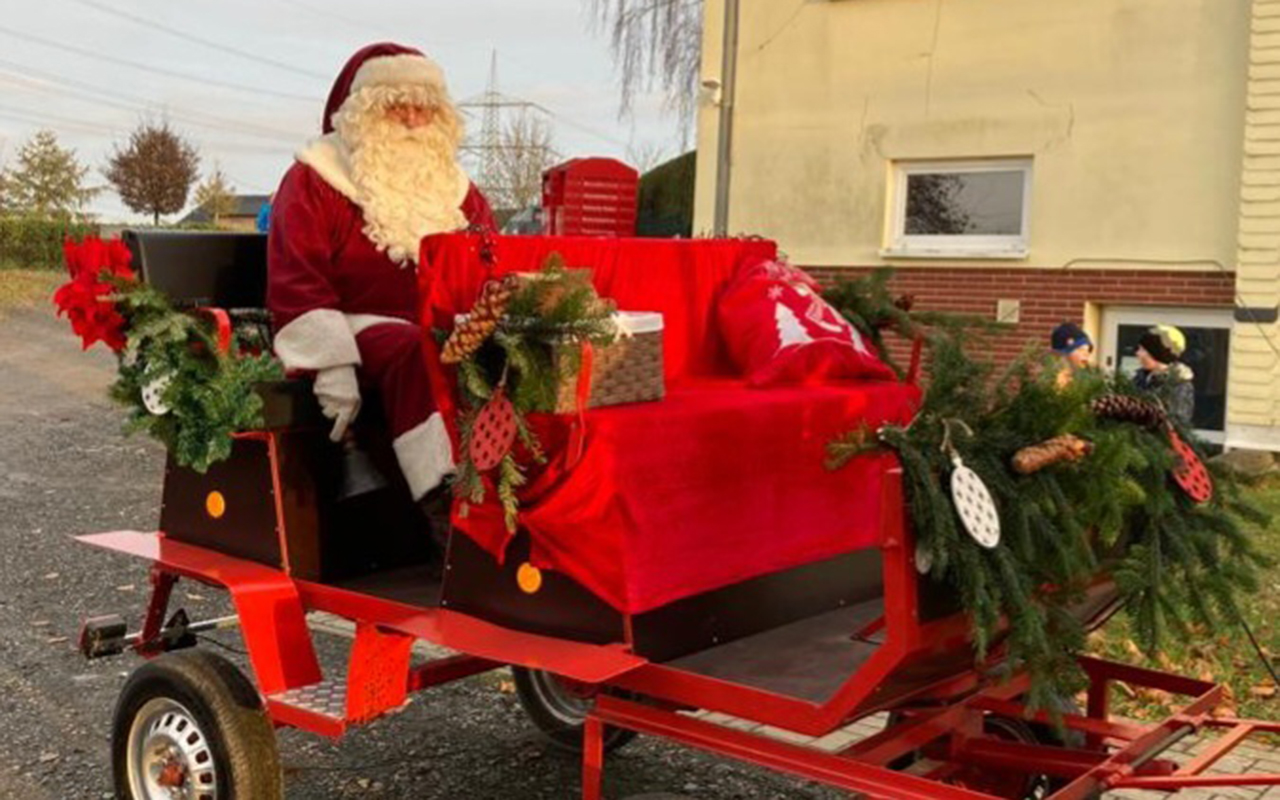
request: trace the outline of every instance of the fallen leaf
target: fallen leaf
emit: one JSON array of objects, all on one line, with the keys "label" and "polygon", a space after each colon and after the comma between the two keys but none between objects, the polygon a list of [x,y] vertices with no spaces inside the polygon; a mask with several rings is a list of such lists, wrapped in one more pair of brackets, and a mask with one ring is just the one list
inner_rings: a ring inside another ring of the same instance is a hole
[{"label": "fallen leaf", "polygon": [[55,580],[60,577],[60,573],[56,572],[52,572],[44,575],[43,578],[46,580]]},{"label": "fallen leaf", "polygon": [[1250,693],[1252,697],[1263,699],[1269,699],[1277,696],[1277,688],[1275,684],[1268,681],[1250,688]]},{"label": "fallen leaf", "polygon": [[1125,639],[1124,644],[1125,650],[1133,657],[1140,660],[1143,658],[1143,654],[1141,650],[1132,639]]},{"label": "fallen leaf", "polygon": [[498,682],[498,689],[500,693],[507,694],[515,693],[516,689],[514,682],[505,680],[503,680]]}]

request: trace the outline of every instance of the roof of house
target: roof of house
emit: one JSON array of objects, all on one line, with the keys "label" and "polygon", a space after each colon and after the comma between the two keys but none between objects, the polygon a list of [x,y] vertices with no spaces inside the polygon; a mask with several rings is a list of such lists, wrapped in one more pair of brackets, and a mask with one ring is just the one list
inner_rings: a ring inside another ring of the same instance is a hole
[{"label": "roof of house", "polygon": [[[270,195],[264,194],[239,194],[233,195],[235,202],[232,210],[224,216],[235,217],[255,217],[263,204],[270,202]],[[203,208],[197,207],[180,220],[180,224],[205,223],[212,222],[212,216]]]}]

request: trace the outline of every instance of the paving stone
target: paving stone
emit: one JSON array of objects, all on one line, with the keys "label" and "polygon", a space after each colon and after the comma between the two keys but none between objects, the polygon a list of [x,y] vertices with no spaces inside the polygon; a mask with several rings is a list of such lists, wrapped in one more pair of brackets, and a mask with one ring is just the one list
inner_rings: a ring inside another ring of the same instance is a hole
[{"label": "paving stone", "polygon": [[761,735],[781,741],[793,744],[804,745],[813,742],[813,737],[770,726],[760,726],[755,732]]},{"label": "paving stone", "polygon": [[866,737],[850,727],[836,731],[813,741],[812,746],[826,752],[837,752]]}]

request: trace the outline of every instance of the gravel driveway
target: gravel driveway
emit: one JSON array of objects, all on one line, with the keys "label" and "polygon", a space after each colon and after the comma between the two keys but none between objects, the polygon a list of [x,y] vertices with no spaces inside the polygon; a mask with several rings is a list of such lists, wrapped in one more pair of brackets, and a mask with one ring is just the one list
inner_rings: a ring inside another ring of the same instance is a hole
[{"label": "gravel driveway", "polygon": [[[146,570],[141,562],[74,544],[71,535],[113,529],[154,529],[157,520],[163,453],[151,440],[121,436],[121,412],[104,399],[114,360],[101,347],[84,354],[65,325],[44,311],[17,311],[0,320],[0,694],[0,797],[10,800],[70,800],[111,797],[107,737],[115,696],[136,659],[130,656],[87,663],[73,649],[80,621],[87,616],[120,612],[136,624],[145,600]],[[405,712],[353,733],[337,745],[292,730],[280,734],[290,798],[412,798],[424,800],[574,798],[579,787],[578,762],[545,748],[526,722],[501,672],[464,681],[418,696]],[[704,800],[736,798],[833,798],[832,793],[655,742],[639,741],[610,759],[606,787],[613,799],[645,791],[677,791]],[[196,584],[181,583],[174,597],[196,618],[226,613],[221,596]],[[316,634],[326,670],[341,673],[348,643],[338,635]],[[233,649],[239,644],[233,635],[222,642]]]}]

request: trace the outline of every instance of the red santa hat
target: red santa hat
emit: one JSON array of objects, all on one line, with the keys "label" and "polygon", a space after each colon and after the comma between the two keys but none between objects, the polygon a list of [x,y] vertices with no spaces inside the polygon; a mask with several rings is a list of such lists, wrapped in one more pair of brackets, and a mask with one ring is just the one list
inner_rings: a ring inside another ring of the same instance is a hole
[{"label": "red santa hat", "polygon": [[400,88],[417,86],[426,88],[431,95],[438,94],[442,103],[447,100],[447,90],[443,72],[439,65],[417,49],[393,43],[384,42],[369,45],[356,52],[344,66],[334,84],[327,101],[323,121],[323,132],[327,134],[334,130],[333,119],[350,96],[366,88],[377,87]]}]

